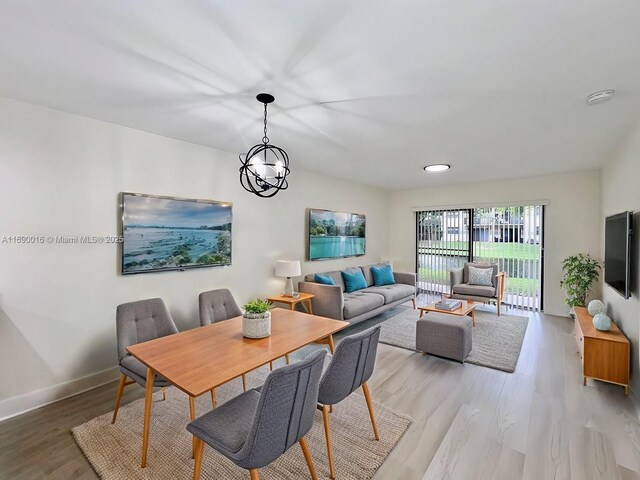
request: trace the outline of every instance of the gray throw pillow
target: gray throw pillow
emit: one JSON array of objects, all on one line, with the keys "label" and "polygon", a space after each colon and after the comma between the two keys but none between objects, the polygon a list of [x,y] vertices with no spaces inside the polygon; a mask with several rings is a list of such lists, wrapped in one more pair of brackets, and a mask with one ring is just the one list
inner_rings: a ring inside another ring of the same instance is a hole
[{"label": "gray throw pillow", "polygon": [[493,270],[492,268],[482,268],[474,267],[470,265],[468,268],[469,273],[469,277],[468,284],[470,285],[489,286],[493,286],[492,280]]}]

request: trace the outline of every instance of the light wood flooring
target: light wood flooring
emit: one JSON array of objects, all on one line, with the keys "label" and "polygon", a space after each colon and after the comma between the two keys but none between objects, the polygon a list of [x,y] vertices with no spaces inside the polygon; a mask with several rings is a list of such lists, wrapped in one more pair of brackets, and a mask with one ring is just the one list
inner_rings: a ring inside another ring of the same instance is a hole
[{"label": "light wood flooring", "polygon": [[[623,388],[589,380],[588,386],[583,387],[579,359],[572,335],[572,319],[530,313],[530,321],[516,372],[511,374],[468,364],[464,365],[381,344],[375,372],[370,384],[374,399],[413,417],[412,425],[375,476],[375,480],[389,479],[418,480],[527,479],[640,479],[640,421],[630,397],[624,397]],[[0,479],[96,479],[96,475],[69,434],[72,427],[111,410],[116,390],[114,383],[0,423]],[[123,404],[142,397],[143,389],[133,386],[126,389]],[[351,328],[350,333],[366,328],[385,319],[395,311]],[[304,357],[312,347],[307,347],[295,355]],[[513,309],[510,314],[529,315]]]}]

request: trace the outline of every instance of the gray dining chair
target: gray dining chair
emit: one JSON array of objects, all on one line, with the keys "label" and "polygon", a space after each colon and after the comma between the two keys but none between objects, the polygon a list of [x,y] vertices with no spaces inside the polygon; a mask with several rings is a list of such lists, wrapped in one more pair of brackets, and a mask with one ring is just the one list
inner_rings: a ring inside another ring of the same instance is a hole
[{"label": "gray dining chair", "polygon": [[[136,383],[146,388],[147,367],[126,351],[127,347],[143,342],[177,333],[179,333],[162,299],[158,298],[153,298],[118,305],[116,313],[117,345],[118,349],[119,364],[121,373],[112,420],[112,425],[116,420],[118,411],[125,386]],[[162,389],[163,399],[166,399],[166,387],[170,385],[167,381],[160,376],[156,376],[154,380],[154,386]]]},{"label": "gray dining chair", "polygon": [[330,471],[330,478],[335,480],[335,470],[332,451],[329,421],[329,416],[332,406],[345,399],[358,388],[362,387],[372,425],[375,440],[379,441],[379,436],[369,389],[367,383],[373,372],[376,358],[377,349],[381,326],[378,325],[367,330],[344,338],[338,345],[333,355],[327,355],[328,365],[325,369],[320,382],[318,398],[318,408],[322,410],[326,442]]},{"label": "gray dining chair", "polygon": [[285,453],[296,442],[300,444],[312,478],[317,479],[310,452],[304,437],[312,427],[317,403],[319,383],[326,351],[323,349],[298,362],[276,369],[270,373],[261,387],[243,393],[188,424],[186,429],[196,437],[195,448],[194,480],[199,480],[205,442],[241,468],[248,469],[252,480],[259,480],[258,469],[268,465]]},{"label": "gray dining chair", "polygon": [[[200,293],[199,298],[199,311],[200,325],[205,326],[230,319],[236,317],[241,316],[242,312],[229,289],[216,289]],[[211,390],[212,403],[214,408],[216,407],[216,395],[215,388]],[[246,375],[242,373],[242,378],[243,390],[246,391]]]}]

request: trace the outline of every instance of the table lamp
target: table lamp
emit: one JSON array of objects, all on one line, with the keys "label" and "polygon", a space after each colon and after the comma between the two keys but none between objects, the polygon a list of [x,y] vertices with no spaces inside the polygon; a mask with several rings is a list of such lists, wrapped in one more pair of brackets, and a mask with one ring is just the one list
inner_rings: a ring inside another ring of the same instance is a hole
[{"label": "table lamp", "polygon": [[286,277],[287,279],[285,284],[285,288],[284,295],[289,297],[293,296],[294,291],[293,286],[292,277],[301,275],[300,261],[280,260],[276,262],[275,272],[275,276],[280,277]]}]

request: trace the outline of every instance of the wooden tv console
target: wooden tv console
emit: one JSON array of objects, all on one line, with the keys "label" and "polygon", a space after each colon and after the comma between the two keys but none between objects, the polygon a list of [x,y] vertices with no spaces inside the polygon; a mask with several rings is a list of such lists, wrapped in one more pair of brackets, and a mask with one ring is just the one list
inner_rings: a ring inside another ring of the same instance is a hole
[{"label": "wooden tv console", "polygon": [[574,333],[582,363],[584,385],[587,385],[587,378],[595,379],[624,386],[625,395],[628,395],[630,366],[630,342],[613,321],[610,330],[605,332],[599,331],[593,326],[592,317],[584,307],[575,307],[575,324]]}]

